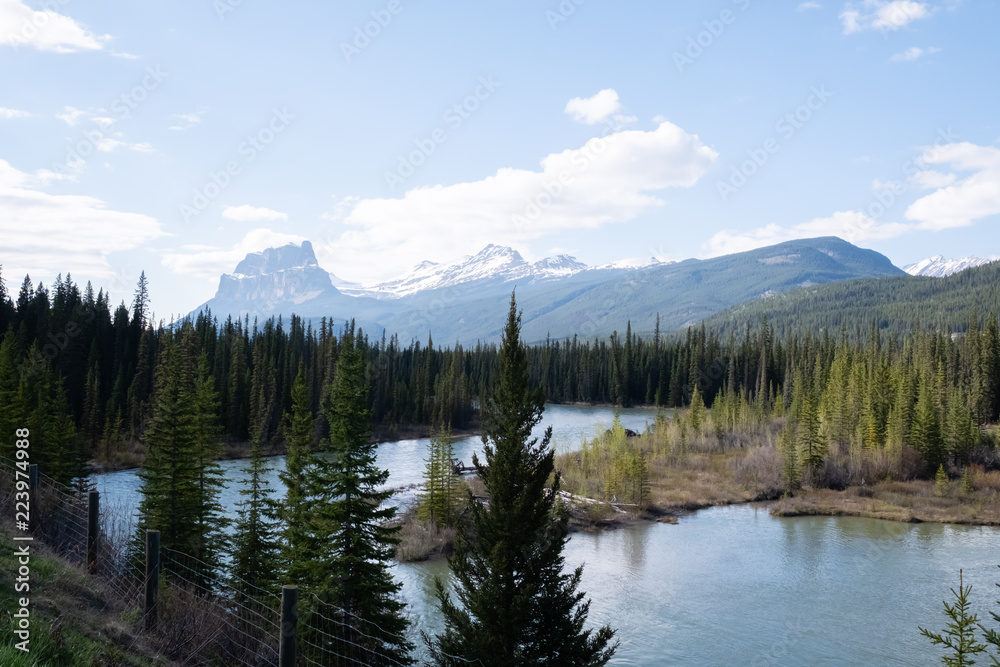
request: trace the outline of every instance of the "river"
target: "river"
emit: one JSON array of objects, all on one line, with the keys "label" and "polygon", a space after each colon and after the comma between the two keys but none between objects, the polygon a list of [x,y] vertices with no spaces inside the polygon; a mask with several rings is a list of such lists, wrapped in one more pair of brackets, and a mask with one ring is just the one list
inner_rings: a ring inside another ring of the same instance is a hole
[{"label": "river", "polygon": [[[995,582],[1000,582],[1000,530],[994,528],[898,523],[849,517],[772,518],[764,506],[741,506],[707,509],[682,518],[678,525],[648,523],[599,534],[573,534],[565,552],[568,567],[585,564],[581,587],[592,600],[589,621],[616,627],[621,644],[612,665],[940,665],[940,652],[918,633],[917,625],[939,631],[945,625],[941,602],[957,584],[959,567],[973,586],[973,608],[983,618],[1000,609]],[[433,594],[435,577],[448,578],[446,562],[395,565],[415,627],[432,633],[442,627]],[[579,406],[548,406],[540,429],[551,424],[556,451],[567,451],[611,424],[612,408]],[[416,439],[382,444],[379,449],[378,465],[390,469],[389,486],[407,488],[398,496],[401,503],[412,502],[414,491],[410,486],[419,483],[429,440]],[[122,471],[94,476],[105,508],[136,508],[138,500],[136,471]],[[231,482],[220,499],[227,509],[236,505],[244,460],[221,462]],[[656,418],[653,410],[620,410],[622,425],[640,432]],[[470,465],[473,452],[482,452],[479,437],[457,439],[455,455]],[[284,457],[269,458],[271,482],[279,489],[277,474]]]}]

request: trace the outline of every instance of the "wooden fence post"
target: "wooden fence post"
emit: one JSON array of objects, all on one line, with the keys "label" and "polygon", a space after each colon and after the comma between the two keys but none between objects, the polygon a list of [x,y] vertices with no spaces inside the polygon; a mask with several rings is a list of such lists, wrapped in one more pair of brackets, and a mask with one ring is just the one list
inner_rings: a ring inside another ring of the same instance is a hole
[{"label": "wooden fence post", "polygon": [[282,601],[280,625],[279,654],[279,667],[295,667],[296,662],[297,626],[297,601],[298,593],[296,585],[285,585],[282,589]]},{"label": "wooden fence post", "polygon": [[89,574],[95,574],[97,570],[98,547],[99,531],[99,499],[100,495],[98,491],[94,490],[89,492],[88,505],[87,559],[87,569]]},{"label": "wooden fence post", "polygon": [[145,571],[146,575],[145,590],[145,608],[146,628],[151,629],[155,627],[157,620],[157,612],[156,603],[158,591],[160,570],[160,530],[146,530],[146,552]]}]

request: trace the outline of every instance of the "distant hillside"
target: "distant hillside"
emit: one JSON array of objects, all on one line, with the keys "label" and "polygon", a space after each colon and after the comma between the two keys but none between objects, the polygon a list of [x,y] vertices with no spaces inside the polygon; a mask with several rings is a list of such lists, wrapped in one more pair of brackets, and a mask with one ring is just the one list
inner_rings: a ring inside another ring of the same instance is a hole
[{"label": "distant hillside", "polygon": [[942,278],[905,276],[875,280],[857,280],[802,289],[725,310],[707,319],[705,323],[711,330],[724,333],[734,329],[739,333],[743,332],[748,322],[754,327],[766,315],[778,334],[806,328],[817,332],[827,330],[836,333],[843,324],[850,331],[867,329],[874,321],[881,329],[891,332],[904,332],[918,324],[946,327],[954,331],[964,331],[971,316],[1000,312],[1000,263],[991,263]]}]

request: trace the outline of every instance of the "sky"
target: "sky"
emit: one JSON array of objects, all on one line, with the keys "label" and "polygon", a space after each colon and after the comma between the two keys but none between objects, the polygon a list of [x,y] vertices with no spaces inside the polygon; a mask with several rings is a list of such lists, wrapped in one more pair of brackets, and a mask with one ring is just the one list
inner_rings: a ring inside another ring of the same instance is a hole
[{"label": "sky", "polygon": [[680,259],[717,256],[796,238],[833,235],[885,254],[899,266],[937,254],[952,257],[1000,255],[1000,125],[998,76],[1000,5],[996,0],[712,1],[485,0],[469,3],[381,0],[344,3],[244,0],[161,1],[0,0],[0,266],[9,290],[15,294],[25,274],[48,285],[61,273],[129,302],[140,272],[145,270],[157,319],[188,312],[214,295],[220,277],[249,252],[308,238],[322,266],[343,280],[372,284],[404,273],[423,260],[449,261],[493,243],[512,246],[530,260],[565,252],[592,266],[626,258]]}]

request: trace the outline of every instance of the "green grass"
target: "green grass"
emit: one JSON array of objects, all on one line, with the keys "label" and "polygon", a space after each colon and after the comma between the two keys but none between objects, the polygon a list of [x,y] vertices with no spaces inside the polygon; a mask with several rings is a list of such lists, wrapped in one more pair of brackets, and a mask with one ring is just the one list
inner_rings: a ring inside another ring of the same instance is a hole
[{"label": "green grass", "polygon": [[[14,581],[18,563],[10,535],[0,533],[0,625],[4,626],[0,639],[0,667],[113,667],[124,666],[151,667],[169,664],[165,661],[141,655],[138,651],[142,644],[131,635],[130,624],[122,621],[122,615],[96,581],[75,567],[48,553],[40,543],[31,543],[31,590],[26,593],[14,591]],[[30,599],[30,651],[26,653],[14,647],[20,640],[13,632],[13,613],[19,608],[17,599],[24,596]]]}]

